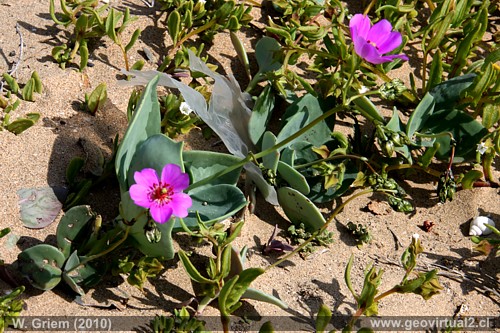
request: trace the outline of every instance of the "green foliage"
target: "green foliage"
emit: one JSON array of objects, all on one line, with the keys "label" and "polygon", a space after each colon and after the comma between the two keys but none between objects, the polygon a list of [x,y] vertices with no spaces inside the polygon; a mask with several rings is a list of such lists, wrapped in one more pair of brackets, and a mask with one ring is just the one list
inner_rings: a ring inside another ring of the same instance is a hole
[{"label": "green foliage", "polygon": [[95,115],[99,109],[101,109],[104,105],[107,99],[107,92],[106,85],[105,83],[101,83],[92,91],[90,95],[85,94],[85,102],[86,108],[90,114]]},{"label": "green foliage", "polygon": [[194,333],[199,332],[203,332],[210,333],[210,331],[206,330],[204,321],[198,319],[190,314],[186,307],[182,307],[181,309],[174,309],[174,315],[167,317],[162,315],[158,315],[152,320],[150,324],[151,328],[154,333],[187,332],[192,332]]},{"label": "green foliage", "polygon": [[[437,270],[432,270],[428,272],[414,272],[417,262],[418,255],[423,252],[418,235],[414,235],[410,244],[406,250],[402,254],[401,260],[405,273],[401,283],[382,293],[379,293],[383,271],[377,268],[373,265],[366,270],[362,289],[360,294],[355,292],[351,282],[351,272],[354,256],[351,257],[346,267],[345,274],[345,282],[351,292],[357,303],[357,309],[356,314],[350,321],[345,330],[350,331],[355,324],[358,317],[363,315],[368,316],[378,315],[378,303],[384,298],[394,293],[413,293],[421,296],[426,300],[439,293],[443,288],[440,284],[437,277]],[[416,274],[414,279],[409,277]]]},{"label": "green foliage", "polygon": [[195,232],[191,231],[184,225],[184,230],[194,237],[207,240],[211,245],[216,258],[210,257],[205,265],[206,275],[202,274],[200,270],[195,267],[187,253],[181,250],[178,252],[179,258],[186,272],[192,281],[200,285],[199,295],[204,297],[197,309],[199,313],[213,300],[217,299],[222,323],[225,330],[229,327],[230,314],[241,306],[241,299],[248,298],[266,302],[285,308],[288,306],[275,297],[250,287],[251,282],[265,272],[260,268],[245,268],[244,264],[246,252],[246,247],[239,254],[231,244],[239,235],[243,226],[243,221],[232,224],[226,231],[223,224],[217,223],[207,228],[204,223],[199,222],[199,229]]},{"label": "green foliage", "polygon": [[5,329],[9,327],[12,323],[15,318],[18,317],[23,309],[24,301],[20,299],[18,299],[25,289],[25,286],[20,286],[5,295],[0,296],[0,333],[3,333]]},{"label": "green foliage", "polygon": [[129,8],[126,8],[125,12],[120,12],[106,4],[99,6],[99,1],[95,0],[75,1],[60,0],[60,8],[62,12],[56,14],[55,0],[50,0],[50,14],[52,19],[56,24],[61,25],[66,29],[71,30],[67,42],[56,46],[52,50],[52,56],[57,63],[63,68],[68,64],[72,63],[78,52],[80,53],[80,59],[79,68],[81,72],[88,64],[89,53],[88,44],[93,39],[98,39],[107,36],[116,44],[120,47],[123,55],[126,69],[130,69],[127,53],[133,46],[140,34],[139,28],[133,33],[129,42],[125,45],[121,36],[123,32],[136,18],[131,16]]},{"label": "green foliage", "polygon": [[358,244],[358,246],[368,243],[371,241],[372,237],[367,227],[362,225],[363,224],[357,224],[357,225],[352,222],[348,222],[347,227],[347,229],[351,232]]},{"label": "green foliage", "polygon": [[313,232],[303,223],[298,224],[290,226],[287,231],[292,241],[292,244],[302,244],[308,240],[307,244],[300,252],[305,256],[306,256],[314,252],[317,246],[326,246],[329,244],[333,243],[333,232],[329,232],[328,230],[324,230],[318,234],[313,237]]},{"label": "green foliage", "polygon": [[[37,113],[29,113],[23,118],[18,118],[12,121],[11,120],[11,112],[17,109],[21,104],[21,100],[34,102],[34,93],[41,94],[43,90],[42,83],[38,74],[35,70],[26,84],[21,89],[16,79],[8,73],[3,73],[0,83],[0,130],[5,129],[17,135],[20,134],[36,123],[41,116]],[[7,88],[5,92],[3,88]]]},{"label": "green foliage", "polygon": [[[173,43],[168,55],[161,67],[163,69],[172,65],[171,61],[176,58],[181,54],[183,44],[192,37],[196,36],[207,42],[212,42],[215,35],[219,32],[227,30],[231,32],[237,31],[248,24],[252,19],[250,15],[251,7],[244,4],[238,4],[233,0],[218,0],[211,2],[204,2],[192,0],[187,1],[173,0],[161,0],[162,7],[161,9],[167,13],[166,24],[168,33]],[[174,67],[178,67],[178,62]]]}]

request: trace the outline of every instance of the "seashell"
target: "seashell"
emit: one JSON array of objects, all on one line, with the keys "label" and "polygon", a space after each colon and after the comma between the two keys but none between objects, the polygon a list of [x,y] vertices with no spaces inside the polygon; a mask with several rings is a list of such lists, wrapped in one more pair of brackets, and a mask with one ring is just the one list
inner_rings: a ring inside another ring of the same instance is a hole
[{"label": "seashell", "polygon": [[488,224],[494,227],[495,227],[495,224],[493,220],[485,216],[478,216],[472,220],[470,224],[469,235],[472,236],[476,236],[487,235],[491,233],[493,232],[490,228],[486,227],[486,224]]}]

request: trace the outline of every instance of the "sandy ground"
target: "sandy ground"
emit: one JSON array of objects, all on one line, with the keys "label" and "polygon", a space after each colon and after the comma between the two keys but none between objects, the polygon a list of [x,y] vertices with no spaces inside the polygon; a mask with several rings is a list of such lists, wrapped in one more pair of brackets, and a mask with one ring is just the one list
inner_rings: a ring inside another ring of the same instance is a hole
[{"label": "sandy ground", "polygon": [[[254,286],[279,297],[290,306],[287,311],[259,302],[245,303],[239,314],[269,316],[277,318],[300,315],[310,318],[323,302],[337,315],[353,314],[355,302],[344,282],[344,269],[351,254],[356,255],[352,274],[354,287],[359,291],[363,280],[363,269],[372,262],[384,270],[380,291],[389,289],[401,280],[404,271],[396,265],[403,250],[409,244],[412,233],[420,233],[425,252],[420,261],[423,267],[442,266],[440,281],[444,288],[440,294],[427,301],[416,295],[393,295],[380,302],[379,313],[385,316],[451,316],[457,313],[468,316],[499,316],[499,258],[484,258],[472,250],[472,244],[467,235],[469,221],[479,214],[487,214],[500,225],[499,189],[485,188],[459,191],[454,202],[439,205],[435,193],[436,184],[420,174],[403,183],[417,209],[410,215],[389,211],[377,216],[366,207],[378,197],[361,197],[348,206],[329,229],[334,232],[334,243],[327,248],[321,249],[305,260],[297,257],[267,272],[256,281]],[[39,231],[24,228],[20,220],[17,192],[21,188],[64,185],[65,168],[72,156],[85,154],[78,142],[81,137],[105,149],[116,133],[124,132],[126,124],[125,114],[130,89],[117,86],[119,71],[124,65],[118,47],[104,38],[91,57],[94,65],[81,73],[74,68],[60,69],[50,56],[51,49],[63,35],[50,19],[48,1],[0,0],[0,72],[4,73],[19,56],[19,40],[14,27],[19,24],[24,40],[24,55],[17,73],[19,82],[25,82],[35,69],[42,79],[44,91],[33,103],[25,102],[13,115],[18,116],[31,112],[39,112],[42,120],[18,137],[6,131],[0,132],[0,228],[11,227],[13,234],[21,237],[17,247],[8,247],[0,240],[0,257],[7,263],[13,263],[22,249],[41,242],[53,243],[57,223]],[[177,261],[166,262],[167,270],[159,278],[151,280],[143,293],[119,279],[107,280],[88,293],[86,300],[90,303],[120,302],[120,310],[115,307],[109,309],[78,305],[73,295],[68,289],[60,287],[44,292],[29,288],[25,294],[26,310],[22,314],[32,316],[55,315],[60,316],[153,316],[157,314],[169,314],[176,305],[193,297],[193,290],[187,276]],[[265,257],[260,254],[262,244],[266,242],[276,223],[283,230],[290,225],[280,210],[259,199],[256,215],[248,216],[241,236],[236,241],[237,246],[249,246],[251,254],[247,266],[264,267],[275,261],[276,257]],[[134,27],[143,27],[143,35],[130,53],[133,62],[142,57],[141,49],[146,45],[157,58],[166,46],[164,26],[154,9],[147,8],[140,0],[119,1],[112,0],[111,4],[118,8],[130,7],[132,14],[140,16]],[[108,84],[108,100],[104,111],[96,118],[82,112],[78,108],[86,92],[92,91],[101,81]],[[209,53],[220,62],[220,71],[228,73],[239,66],[227,36],[219,36]],[[374,241],[358,250],[344,225],[350,222],[368,224]],[[106,199],[90,198],[96,203],[95,210],[106,212],[113,217],[114,211],[97,203],[116,203],[116,192],[103,190]],[[209,149],[211,143],[204,141],[199,131],[193,131],[186,139],[189,146]],[[249,326],[235,317],[233,324],[234,331],[245,331]],[[242,33],[247,49],[255,44],[255,35]],[[436,223],[431,232],[423,232],[420,227],[426,219]],[[190,246],[187,237],[179,235],[175,237],[180,247]],[[296,330],[309,331],[314,329],[306,323],[299,323]],[[0,280],[0,294],[11,288]],[[208,307],[206,315],[217,315],[216,308]],[[146,68],[155,68],[154,64],[147,64]],[[327,214],[331,207],[323,208]]]}]

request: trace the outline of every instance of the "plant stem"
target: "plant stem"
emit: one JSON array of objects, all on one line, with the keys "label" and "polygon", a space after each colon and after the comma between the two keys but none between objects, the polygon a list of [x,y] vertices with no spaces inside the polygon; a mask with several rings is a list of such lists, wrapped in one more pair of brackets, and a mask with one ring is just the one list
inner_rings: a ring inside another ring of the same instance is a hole
[{"label": "plant stem", "polygon": [[243,166],[247,163],[251,161],[252,159],[256,160],[273,152],[279,149],[288,144],[308,131],[314,127],[319,123],[327,118],[340,111],[344,108],[341,104],[322,114],[305,126],[303,128],[284,140],[265,150],[256,154],[249,154],[234,165],[230,166],[223,170],[209,177],[205,178],[190,185],[185,191],[189,191],[193,189],[206,184],[210,182],[211,180],[216,179],[226,174]]},{"label": "plant stem", "polygon": [[395,170],[409,169],[412,168],[418,169],[423,171],[431,175],[436,177],[440,177],[441,173],[439,171],[429,168],[425,168],[419,165],[407,164],[399,164],[401,165],[396,165],[388,166],[385,170],[388,172]]},{"label": "plant stem", "polygon": [[127,53],[127,51],[126,51],[124,46],[120,43],[119,46],[122,52],[125,64],[125,67],[128,72],[129,70],[129,63]]},{"label": "plant stem", "polygon": [[77,269],[79,267],[83,266],[92,260],[94,260],[111,252],[114,250],[124,242],[127,238],[131,227],[127,225],[124,232],[124,236],[118,241],[112,245],[102,252],[88,257],[83,260],[80,264],[74,267],[67,271],[65,272],[68,274],[73,271]]},{"label": "plant stem", "polygon": [[169,51],[168,56],[172,56],[177,49],[187,40],[193,36],[198,34],[210,28],[216,23],[216,19],[213,19],[204,25],[199,27],[198,28],[193,30],[176,43],[174,47]]},{"label": "plant stem", "polygon": [[[361,66],[367,69],[368,69],[377,75],[383,80],[386,82],[390,82],[393,80],[375,67],[365,62],[361,62]],[[417,97],[409,90],[405,90],[402,95],[411,103],[414,104],[418,103],[417,102]]]},{"label": "plant stem", "polygon": [[327,158],[308,163],[303,164],[295,166],[294,167],[296,170],[308,167],[322,162],[325,162],[337,159],[343,159],[347,158],[360,160],[365,163],[370,170],[375,174],[377,173],[365,157],[351,154],[347,154],[343,155],[337,155],[331,156]]},{"label": "plant stem", "polygon": [[305,247],[309,243],[314,240],[317,236],[323,232],[348,203],[357,198],[363,195],[368,194],[373,192],[373,189],[369,188],[371,189],[366,189],[358,193],[353,195],[335,209],[330,216],[323,226],[315,232],[314,232],[312,236],[301,244],[291,252],[286,255],[274,263],[265,268],[265,271],[277,266],[289,258],[297,253]]},{"label": "plant stem", "polygon": [[365,15],[366,16],[377,1],[378,0],[372,0],[369,4],[364,11],[363,15]]}]

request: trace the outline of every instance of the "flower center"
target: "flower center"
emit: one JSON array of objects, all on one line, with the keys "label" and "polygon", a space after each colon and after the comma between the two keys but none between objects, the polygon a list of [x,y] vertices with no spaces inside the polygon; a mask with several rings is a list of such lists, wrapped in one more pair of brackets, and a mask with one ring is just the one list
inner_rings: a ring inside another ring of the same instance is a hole
[{"label": "flower center", "polygon": [[377,44],[376,43],[369,40],[366,41],[373,46],[378,50]]},{"label": "flower center", "polygon": [[172,188],[170,185],[159,182],[158,184],[154,184],[151,192],[150,193],[150,197],[151,201],[155,201],[157,204],[162,205],[166,204],[166,203],[170,202],[171,198],[174,193]]}]

